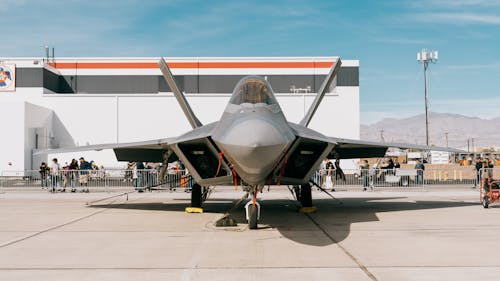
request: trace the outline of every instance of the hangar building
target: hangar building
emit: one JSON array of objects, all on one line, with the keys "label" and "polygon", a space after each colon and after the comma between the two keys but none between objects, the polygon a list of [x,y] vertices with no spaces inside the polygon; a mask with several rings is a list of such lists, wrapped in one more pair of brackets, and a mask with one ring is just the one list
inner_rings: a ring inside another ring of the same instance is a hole
[{"label": "hangar building", "polygon": [[[107,143],[121,143],[177,136],[189,130],[189,125],[157,66],[158,58],[0,58],[0,122],[2,130],[0,152],[0,170],[26,170],[35,169],[51,155],[32,156],[37,149],[68,147]],[[206,123],[218,120],[238,80],[247,75],[262,75],[269,81],[288,120],[292,122],[299,122],[307,110],[323,80],[336,57],[168,57],[167,61],[178,83],[201,122]],[[330,136],[358,139],[360,118],[359,99],[359,60],[343,60],[342,67],[334,83],[338,86],[325,97],[311,123],[310,127]],[[81,155],[109,167],[118,165],[111,150],[58,156],[64,162]]]}]

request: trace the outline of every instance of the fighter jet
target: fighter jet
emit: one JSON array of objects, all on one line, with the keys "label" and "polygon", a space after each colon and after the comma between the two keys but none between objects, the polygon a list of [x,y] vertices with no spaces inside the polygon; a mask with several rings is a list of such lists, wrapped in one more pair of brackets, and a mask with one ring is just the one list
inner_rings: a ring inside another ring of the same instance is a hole
[{"label": "fighter jet", "polygon": [[175,157],[181,160],[185,165],[196,182],[192,187],[191,200],[191,207],[201,208],[203,195],[202,190],[209,186],[236,184],[242,186],[251,198],[246,205],[247,218],[250,230],[257,228],[260,212],[260,206],[257,200],[258,195],[265,185],[294,185],[303,208],[312,208],[311,186],[310,180],[324,158],[347,159],[377,157],[383,157],[389,147],[453,151],[453,149],[406,144],[382,143],[345,139],[325,136],[307,127],[338,72],[342,63],[340,58],[334,63],[305,116],[299,124],[288,122],[276,98],[269,82],[258,76],[248,76],[241,79],[236,85],[229,101],[219,121],[203,125],[195,115],[184,95],[177,85],[166,61],[162,57],[158,64],[165,79],[193,129],[179,137],[124,144],[108,144],[55,150],[51,152],[62,152],[92,150],[113,149],[118,161],[133,161],[164,162],[164,167]]}]

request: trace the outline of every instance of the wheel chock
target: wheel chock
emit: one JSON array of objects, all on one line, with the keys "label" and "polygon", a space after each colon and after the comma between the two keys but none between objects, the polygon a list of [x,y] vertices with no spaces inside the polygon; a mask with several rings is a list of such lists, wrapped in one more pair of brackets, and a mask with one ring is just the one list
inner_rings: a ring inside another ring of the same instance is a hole
[{"label": "wheel chock", "polygon": [[203,213],[203,208],[197,207],[186,207],[185,210],[186,213]]},{"label": "wheel chock", "polygon": [[311,207],[301,207],[299,210],[300,213],[303,213],[308,214],[313,213],[317,211],[317,208],[313,206]]},{"label": "wheel chock", "polygon": [[238,225],[236,220],[229,215],[224,215],[221,219],[217,220],[215,224],[216,227],[234,227]]}]

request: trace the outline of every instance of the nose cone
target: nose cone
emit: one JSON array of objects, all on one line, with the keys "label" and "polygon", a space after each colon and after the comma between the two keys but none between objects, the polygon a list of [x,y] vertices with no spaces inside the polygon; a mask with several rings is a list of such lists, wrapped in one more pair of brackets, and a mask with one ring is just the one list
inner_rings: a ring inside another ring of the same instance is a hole
[{"label": "nose cone", "polygon": [[214,139],[220,148],[231,160],[235,166],[238,173],[248,184],[259,184],[264,182],[288,145],[293,140],[293,136],[288,131],[273,124],[267,120],[257,119],[248,119],[233,125],[218,139]]}]

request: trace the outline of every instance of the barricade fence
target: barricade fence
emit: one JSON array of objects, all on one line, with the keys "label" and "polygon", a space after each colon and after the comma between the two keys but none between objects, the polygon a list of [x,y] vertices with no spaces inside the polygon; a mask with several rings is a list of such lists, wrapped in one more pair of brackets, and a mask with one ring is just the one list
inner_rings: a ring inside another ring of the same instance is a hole
[{"label": "barricade fence", "polygon": [[[405,169],[401,168],[395,169],[347,169],[340,172],[334,169],[329,173],[325,170],[319,170],[313,176],[312,181],[326,189],[335,189],[339,188],[352,189],[381,189],[420,188],[442,186],[463,186],[478,187],[480,182],[480,177],[481,171],[478,171],[474,168],[469,167],[464,169],[428,169],[424,170],[414,169]],[[487,169],[493,177],[500,178],[500,167],[496,167]]]},{"label": "barricade fence", "polygon": [[189,175],[185,175],[185,170],[168,171],[162,183],[160,180],[160,171],[156,169],[133,170],[107,169],[105,170],[60,170],[56,172],[41,172],[37,170],[19,171],[6,171],[0,172],[0,189],[4,191],[13,190],[28,190],[41,189],[65,191],[101,191],[124,190],[143,189],[172,190],[178,188],[189,188],[192,184],[192,179]]},{"label": "barricade fence", "polygon": [[[190,188],[195,181],[183,170],[168,170],[163,181],[160,180],[160,171],[156,169],[133,170],[117,169],[105,169],[101,170],[60,170],[56,173],[46,172],[41,172],[37,170],[17,171],[0,171],[0,190],[6,191],[10,190],[23,191],[21,190],[52,189],[70,191],[75,189],[79,191],[85,190],[94,191],[130,190],[136,189],[159,190],[171,190],[179,188]],[[494,178],[500,178],[500,167],[488,168],[477,171],[474,167],[457,169],[428,169],[424,170],[408,169],[358,169],[338,171],[332,169],[331,174],[323,170],[318,170],[313,176],[311,180],[325,189],[340,188],[359,190],[364,188],[371,189],[415,189],[443,185],[479,187],[482,176],[489,175]]]}]

